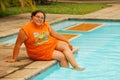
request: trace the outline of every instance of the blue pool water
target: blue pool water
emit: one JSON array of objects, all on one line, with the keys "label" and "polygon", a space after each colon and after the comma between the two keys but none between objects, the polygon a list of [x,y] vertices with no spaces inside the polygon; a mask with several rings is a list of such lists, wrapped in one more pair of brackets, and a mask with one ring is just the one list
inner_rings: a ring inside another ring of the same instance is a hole
[{"label": "blue pool water", "polygon": [[[83,35],[71,40],[71,42],[74,46],[78,46],[80,48],[77,55],[75,55],[76,60],[78,64],[82,67],[84,67],[87,69],[84,71],[78,71],[70,69],[63,68],[61,67],[57,64],[51,67],[51,68],[40,74],[39,74],[29,80],[120,80],[120,21],[112,21],[94,20],[65,20],[67,21],[63,21],[56,24],[52,24],[52,27],[58,31],[59,33],[74,34]],[[84,23],[82,22],[103,24],[101,27],[94,30],[90,32],[71,31],[65,30],[63,29],[65,28],[76,25],[77,24]],[[15,42],[11,40],[10,43]],[[8,39],[6,39],[6,42],[7,42]],[[14,35],[12,38],[12,40],[14,36],[15,37]],[[1,43],[2,41],[2,40],[0,40]]]}]

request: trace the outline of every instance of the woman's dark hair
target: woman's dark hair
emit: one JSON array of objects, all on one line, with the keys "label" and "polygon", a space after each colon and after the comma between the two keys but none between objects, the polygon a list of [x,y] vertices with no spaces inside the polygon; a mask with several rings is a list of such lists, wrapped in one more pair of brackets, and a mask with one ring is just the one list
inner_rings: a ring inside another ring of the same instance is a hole
[{"label": "woman's dark hair", "polygon": [[31,18],[37,14],[38,13],[42,13],[44,16],[44,21],[45,23],[46,16],[44,12],[40,10],[35,10],[37,11],[33,11],[31,14]]}]

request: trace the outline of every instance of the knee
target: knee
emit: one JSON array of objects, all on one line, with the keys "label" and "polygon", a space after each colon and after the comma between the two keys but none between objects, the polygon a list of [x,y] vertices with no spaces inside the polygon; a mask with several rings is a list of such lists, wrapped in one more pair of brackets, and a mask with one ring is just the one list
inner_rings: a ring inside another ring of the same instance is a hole
[{"label": "knee", "polygon": [[70,49],[69,45],[65,42],[64,41],[60,41],[56,47],[56,50],[58,50],[62,52],[63,52]]},{"label": "knee", "polygon": [[67,42],[63,42],[63,45],[68,46]]},{"label": "knee", "polygon": [[64,50],[69,48],[69,45],[65,42],[62,43],[63,47]]}]

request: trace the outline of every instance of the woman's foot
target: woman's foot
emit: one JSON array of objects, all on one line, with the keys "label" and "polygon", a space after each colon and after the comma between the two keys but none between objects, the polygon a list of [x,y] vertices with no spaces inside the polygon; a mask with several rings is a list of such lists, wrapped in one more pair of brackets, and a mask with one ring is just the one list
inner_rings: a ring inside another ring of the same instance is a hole
[{"label": "woman's foot", "polygon": [[86,69],[85,68],[81,68],[77,66],[78,67],[74,67],[75,71],[76,70],[82,71]]}]

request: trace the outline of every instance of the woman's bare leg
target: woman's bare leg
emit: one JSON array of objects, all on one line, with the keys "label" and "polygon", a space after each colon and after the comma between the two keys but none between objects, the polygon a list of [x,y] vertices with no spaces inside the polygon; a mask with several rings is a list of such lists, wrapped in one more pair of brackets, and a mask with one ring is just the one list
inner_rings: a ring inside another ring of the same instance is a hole
[{"label": "woman's bare leg", "polygon": [[70,62],[74,69],[79,70],[84,70],[84,68],[80,68],[76,62],[73,54],[67,43],[62,41],[59,41],[59,42],[56,47],[55,49],[60,51],[63,52],[68,61]]},{"label": "woman's bare leg", "polygon": [[64,54],[60,51],[54,50],[52,58],[59,61],[60,66],[63,67],[68,68],[69,66],[68,62]]}]

